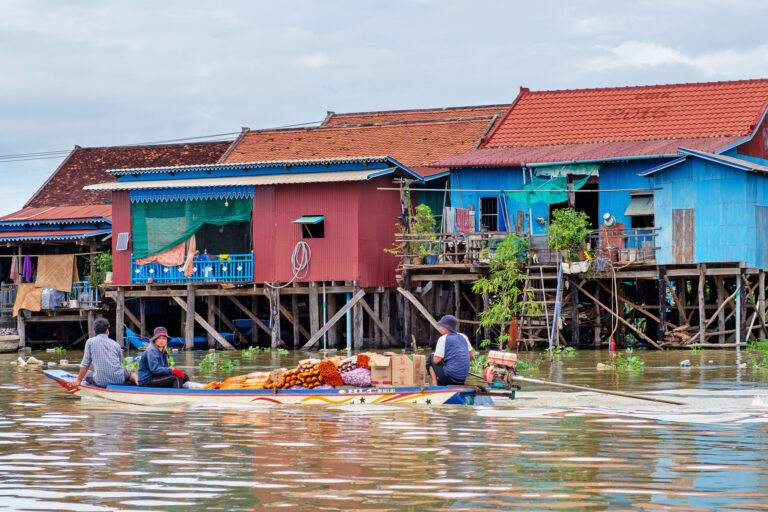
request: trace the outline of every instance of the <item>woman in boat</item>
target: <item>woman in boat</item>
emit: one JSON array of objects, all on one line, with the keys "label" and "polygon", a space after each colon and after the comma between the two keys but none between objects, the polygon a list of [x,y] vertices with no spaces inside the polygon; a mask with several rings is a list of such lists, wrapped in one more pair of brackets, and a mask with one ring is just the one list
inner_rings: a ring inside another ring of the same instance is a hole
[{"label": "woman in boat", "polygon": [[167,388],[181,388],[189,379],[187,375],[177,369],[173,369],[169,366],[168,359],[167,343],[169,339],[168,333],[165,327],[155,327],[154,333],[147,348],[141,358],[139,363],[138,376],[139,385],[144,387]]},{"label": "woman in boat", "polygon": [[458,320],[452,315],[444,315],[437,324],[442,335],[438,340],[434,354],[430,355],[427,361],[427,368],[433,386],[459,385],[464,384],[470,369],[470,361],[476,359],[470,342],[466,335],[457,332],[458,328]]}]

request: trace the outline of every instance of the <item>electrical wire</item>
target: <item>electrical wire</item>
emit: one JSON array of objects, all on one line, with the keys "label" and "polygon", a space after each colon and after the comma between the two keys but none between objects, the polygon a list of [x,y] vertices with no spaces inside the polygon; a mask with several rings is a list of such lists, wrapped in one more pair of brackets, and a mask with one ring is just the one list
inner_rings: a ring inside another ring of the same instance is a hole
[{"label": "electrical wire", "polygon": [[311,250],[308,244],[303,241],[299,241],[294,248],[291,256],[291,260],[293,276],[292,279],[283,285],[273,285],[267,282],[264,282],[265,285],[273,289],[281,289],[286,287],[293,283],[296,280],[304,279],[308,273],[309,269],[309,264],[311,257]]}]

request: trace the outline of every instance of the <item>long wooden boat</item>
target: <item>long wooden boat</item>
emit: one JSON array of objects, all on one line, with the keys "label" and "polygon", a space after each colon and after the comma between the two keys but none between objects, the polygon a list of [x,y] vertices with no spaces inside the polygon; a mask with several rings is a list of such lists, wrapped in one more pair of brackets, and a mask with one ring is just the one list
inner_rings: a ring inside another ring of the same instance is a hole
[{"label": "long wooden boat", "polygon": [[257,404],[270,405],[313,405],[421,404],[430,405],[455,404],[460,405],[488,405],[493,403],[489,395],[478,394],[473,388],[458,386],[417,387],[355,388],[348,387],[326,390],[224,390],[151,388],[128,385],[109,385],[106,389],[88,385],[73,386],[71,382],[75,379],[75,375],[59,369],[43,370],[44,375],[51,379],[76,396],[93,397],[126,404],[151,406],[217,403]]}]

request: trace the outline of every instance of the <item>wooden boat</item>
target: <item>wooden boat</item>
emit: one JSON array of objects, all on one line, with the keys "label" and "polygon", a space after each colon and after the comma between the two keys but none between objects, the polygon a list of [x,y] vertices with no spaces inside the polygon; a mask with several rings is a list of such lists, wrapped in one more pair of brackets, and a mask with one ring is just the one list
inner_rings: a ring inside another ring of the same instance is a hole
[{"label": "wooden boat", "polygon": [[247,390],[243,389],[225,390],[151,388],[128,385],[111,385],[105,388],[86,385],[72,386],[71,382],[76,376],[60,369],[43,370],[44,375],[53,380],[73,394],[83,397],[93,397],[133,405],[173,405],[219,403],[257,404],[270,405],[323,405],[414,404],[437,405],[449,404],[468,405],[488,405],[493,403],[490,396],[478,393],[474,388],[463,386],[412,387],[360,388],[345,387],[327,390]]}]

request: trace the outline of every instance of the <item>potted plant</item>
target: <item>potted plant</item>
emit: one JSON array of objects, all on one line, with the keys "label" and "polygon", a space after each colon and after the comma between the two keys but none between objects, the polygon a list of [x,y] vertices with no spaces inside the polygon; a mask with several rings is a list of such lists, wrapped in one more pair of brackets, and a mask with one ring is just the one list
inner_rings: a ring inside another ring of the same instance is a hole
[{"label": "potted plant", "polygon": [[547,225],[548,241],[549,247],[563,256],[565,260],[563,268],[566,273],[581,273],[586,271],[589,266],[589,261],[580,261],[580,251],[585,250],[585,239],[589,232],[589,221],[586,213],[568,208],[555,210],[552,214],[552,221]]},{"label": "potted plant", "polygon": [[94,271],[89,276],[88,280],[91,287],[97,287],[107,282],[111,283],[112,277],[112,256],[110,252],[102,252],[95,256],[94,261]]},{"label": "potted plant", "polygon": [[416,240],[410,243],[409,252],[414,255],[413,264],[423,264],[426,257],[431,257],[437,248],[434,233],[436,220],[429,206],[424,204],[416,205],[415,214],[411,217],[410,228],[410,234],[415,235]]}]

